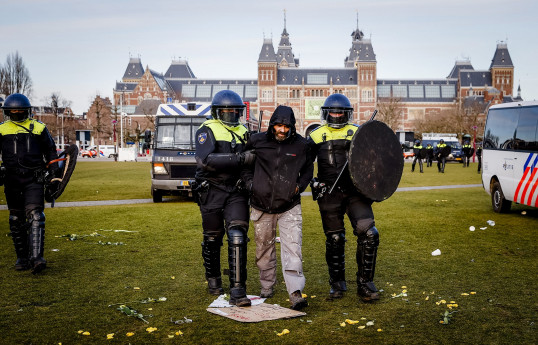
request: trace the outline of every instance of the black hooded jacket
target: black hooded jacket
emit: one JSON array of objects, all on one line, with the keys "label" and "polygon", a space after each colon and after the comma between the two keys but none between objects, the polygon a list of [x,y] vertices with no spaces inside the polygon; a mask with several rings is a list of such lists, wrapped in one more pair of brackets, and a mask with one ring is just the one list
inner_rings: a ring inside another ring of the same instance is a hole
[{"label": "black hooded jacket", "polygon": [[[300,135],[296,133],[294,112],[289,106],[278,106],[272,116],[267,131],[253,135],[247,143],[246,150],[255,150],[256,156],[254,167],[242,170],[242,178],[246,185],[251,191],[251,206],[259,210],[269,213],[281,213],[289,210],[300,203],[300,193],[306,189],[313,176],[313,162],[306,139]],[[283,124],[290,127],[290,134],[286,140],[280,142],[275,139],[272,127],[276,124]]]}]

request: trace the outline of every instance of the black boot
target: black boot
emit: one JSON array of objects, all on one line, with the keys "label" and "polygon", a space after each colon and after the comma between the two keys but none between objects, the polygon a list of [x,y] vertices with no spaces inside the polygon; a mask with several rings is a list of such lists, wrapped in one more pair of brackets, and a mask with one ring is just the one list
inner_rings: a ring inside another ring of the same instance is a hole
[{"label": "black boot", "polygon": [[357,240],[357,250],[356,257],[358,266],[357,281],[358,288],[357,293],[363,301],[369,301],[380,300],[379,292],[373,282],[375,271],[376,258],[377,254],[377,250],[379,243],[379,235],[375,226],[368,229],[366,233],[360,235]]},{"label": "black boot", "polygon": [[43,256],[44,250],[45,228],[45,216],[42,210],[32,210],[29,214],[30,231],[29,236],[30,264],[32,268],[32,273],[36,274],[40,272],[46,268],[47,263]]},{"label": "black boot", "polygon": [[247,243],[248,239],[246,235],[246,230],[239,226],[231,226],[228,232],[228,252],[229,268],[230,290],[230,297],[229,304],[241,307],[247,307],[251,305],[251,303],[246,294],[246,286],[247,272],[246,268],[247,258]]},{"label": "black boot", "polygon": [[29,258],[28,237],[28,228],[24,220],[23,216],[19,215],[11,214],[9,217],[9,224],[12,238],[16,252],[17,260],[14,266],[16,270],[26,270],[30,268]]},{"label": "black boot", "polygon": [[202,245],[202,254],[205,270],[205,274],[208,284],[208,292],[212,295],[220,295],[224,293],[222,286],[220,263],[220,251],[222,244],[222,238],[217,236],[211,236],[205,235]]},{"label": "black boot", "polygon": [[347,288],[345,278],[345,234],[342,232],[327,235],[326,246],[326,260],[329,272],[330,294],[330,298],[342,298]]}]

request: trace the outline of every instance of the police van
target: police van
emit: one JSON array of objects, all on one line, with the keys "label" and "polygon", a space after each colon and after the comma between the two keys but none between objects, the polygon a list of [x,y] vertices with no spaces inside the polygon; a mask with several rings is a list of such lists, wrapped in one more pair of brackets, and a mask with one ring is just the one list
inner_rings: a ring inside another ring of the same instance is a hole
[{"label": "police van", "polygon": [[198,128],[211,114],[211,103],[179,103],[175,104],[159,104],[155,121],[155,130],[153,141],[151,192],[154,202],[162,202],[163,195],[179,195],[192,196],[191,182],[194,180],[196,168],[195,151],[195,135]]},{"label": "police van", "polygon": [[435,151],[441,139],[443,139],[444,143],[451,147],[451,152],[446,159],[448,161],[452,161],[463,162],[462,144],[457,140],[457,134],[453,133],[423,133],[421,145],[425,148],[427,144],[431,144]]},{"label": "police van", "polygon": [[495,212],[509,212],[512,202],[538,207],[538,166],[538,139],[537,135],[538,125],[538,101],[526,101],[501,104],[490,107],[488,112],[484,134],[482,183],[485,191],[491,195],[492,207]]}]

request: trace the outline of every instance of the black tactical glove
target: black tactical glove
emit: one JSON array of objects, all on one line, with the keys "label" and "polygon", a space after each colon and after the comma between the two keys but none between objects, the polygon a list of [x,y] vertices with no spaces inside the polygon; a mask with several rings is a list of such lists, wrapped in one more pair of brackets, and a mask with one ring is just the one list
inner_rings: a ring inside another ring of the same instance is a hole
[{"label": "black tactical glove", "polygon": [[255,159],[256,159],[256,155],[254,150],[248,150],[250,151],[246,151],[239,153],[240,159],[240,164],[243,165],[250,166],[254,165]]}]

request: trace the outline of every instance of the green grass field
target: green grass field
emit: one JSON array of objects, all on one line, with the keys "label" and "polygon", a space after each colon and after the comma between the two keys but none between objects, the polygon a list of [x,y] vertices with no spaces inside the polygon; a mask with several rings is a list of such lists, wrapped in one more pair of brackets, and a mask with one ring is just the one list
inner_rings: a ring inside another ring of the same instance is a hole
[{"label": "green grass field", "polygon": [[[174,344],[244,344],[267,343],[303,344],[375,344],[534,344],[537,338],[536,325],[537,306],[536,297],[537,228],[538,210],[514,204],[509,214],[492,213],[489,195],[477,187],[459,189],[399,192],[386,201],[374,204],[377,228],[381,232],[375,282],[382,291],[382,299],[373,305],[360,302],[355,295],[355,239],[348,225],[346,250],[348,293],[342,300],[328,301],[328,275],[324,254],[325,240],[316,203],[309,197],[303,197],[303,257],[309,306],[304,317],[257,323],[241,323],[205,311],[214,298],[207,294],[201,258],[201,219],[197,206],[188,200],[175,198],[169,203],[46,209],[47,225],[45,254],[50,266],[38,276],[13,270],[15,255],[8,227],[8,211],[0,211],[0,227],[3,239],[0,243],[0,324],[2,344]],[[150,198],[149,163],[80,162],[68,188],[59,201]],[[481,183],[475,165],[465,170],[459,164],[448,164],[445,174],[438,174],[435,167],[426,169],[424,174],[410,173],[411,165],[406,163],[401,187]],[[259,294],[258,273],[254,263],[254,241],[249,244],[248,294]],[[279,268],[279,282],[275,296],[266,301],[288,307],[287,294]],[[123,314],[110,304],[125,303],[144,315],[149,324]],[[155,303],[139,303],[149,298],[156,299],[164,296],[167,301]],[[440,323],[446,311],[451,312],[448,325]],[[178,324],[171,322],[187,318],[193,322]],[[222,263],[226,262],[226,247],[222,248]],[[436,249],[441,249],[441,256],[430,255]],[[355,324],[345,323],[345,319],[359,321]],[[487,225],[488,220],[495,220],[495,226]],[[127,230],[133,232],[115,232],[106,230]],[[277,336],[286,328],[289,334]],[[147,327],[157,328],[151,334]],[[107,340],[107,334],[113,334],[113,339]]]}]

